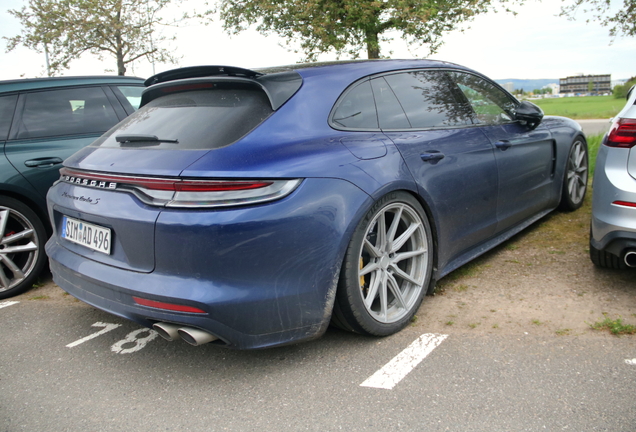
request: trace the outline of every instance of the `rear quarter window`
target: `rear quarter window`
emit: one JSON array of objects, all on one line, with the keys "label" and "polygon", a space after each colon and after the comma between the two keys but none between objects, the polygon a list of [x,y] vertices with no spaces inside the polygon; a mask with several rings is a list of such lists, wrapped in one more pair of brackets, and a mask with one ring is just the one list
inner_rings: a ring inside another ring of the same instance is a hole
[{"label": "rear quarter window", "polygon": [[[198,90],[169,94],[153,100],[123,121],[107,135],[94,142],[91,146],[114,147],[133,147],[161,149],[215,149],[231,144],[243,137],[273,113],[269,100],[263,91],[254,89],[233,89],[223,88],[211,90]],[[155,135],[161,140],[170,140],[179,142],[147,141],[126,142],[122,143],[116,141],[117,135]]]},{"label": "rear quarter window", "polygon": [[374,98],[371,86],[367,80],[350,89],[344,94],[337,103],[331,117],[331,125],[337,129],[376,130],[379,128],[377,115]]}]

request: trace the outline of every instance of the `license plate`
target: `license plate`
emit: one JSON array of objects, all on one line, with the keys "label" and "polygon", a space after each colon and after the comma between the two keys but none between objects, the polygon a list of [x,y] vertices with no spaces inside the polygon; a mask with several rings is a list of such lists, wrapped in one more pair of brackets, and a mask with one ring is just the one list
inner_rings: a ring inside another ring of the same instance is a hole
[{"label": "license plate", "polygon": [[62,238],[72,242],[102,253],[110,254],[111,242],[111,230],[107,228],[102,227],[79,220],[64,216],[62,228]]}]

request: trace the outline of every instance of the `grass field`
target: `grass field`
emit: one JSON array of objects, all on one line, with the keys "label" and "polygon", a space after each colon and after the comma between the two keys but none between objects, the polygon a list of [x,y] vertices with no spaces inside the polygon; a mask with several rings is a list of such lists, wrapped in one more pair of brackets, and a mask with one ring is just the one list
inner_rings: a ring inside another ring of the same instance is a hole
[{"label": "grass field", "polygon": [[600,119],[614,117],[625,104],[625,99],[617,99],[612,96],[588,96],[586,97],[577,97],[557,98],[539,99],[530,101],[542,108],[546,115],[555,115],[567,117],[574,119]]},{"label": "grass field", "polygon": [[597,154],[604,134],[593,135],[587,136],[588,149],[589,165],[588,170],[589,176],[593,176],[594,172]]}]

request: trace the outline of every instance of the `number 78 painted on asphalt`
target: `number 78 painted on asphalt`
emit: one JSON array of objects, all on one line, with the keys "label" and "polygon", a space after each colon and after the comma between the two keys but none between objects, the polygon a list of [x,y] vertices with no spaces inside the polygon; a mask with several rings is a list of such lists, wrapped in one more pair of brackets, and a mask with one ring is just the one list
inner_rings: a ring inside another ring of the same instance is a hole
[{"label": "number 78 painted on asphalt", "polygon": [[[125,338],[117,342],[110,347],[112,351],[119,354],[126,354],[136,352],[144,348],[147,344],[158,336],[158,333],[153,330],[145,328],[141,328],[129,333]],[[72,348],[97,337],[116,329],[122,325],[119,324],[97,322],[91,325],[92,327],[103,328],[103,329],[69,344],[65,347]],[[138,336],[147,332],[147,336],[143,337]],[[125,345],[129,345],[134,344],[133,346],[124,348]]]}]

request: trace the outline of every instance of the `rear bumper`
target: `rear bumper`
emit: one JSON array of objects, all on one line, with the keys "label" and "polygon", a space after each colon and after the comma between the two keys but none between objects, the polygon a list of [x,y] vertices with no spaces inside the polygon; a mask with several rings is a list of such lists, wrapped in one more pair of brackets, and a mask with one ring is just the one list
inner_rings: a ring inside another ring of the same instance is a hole
[{"label": "rear bumper", "polygon": [[[213,343],[222,344],[232,348],[247,349],[253,349],[277,346],[310,339],[320,336],[325,331],[329,321],[316,323],[312,325],[266,334],[248,334],[241,332],[213,319],[209,314],[204,315],[183,313],[177,313],[144,307],[135,304],[131,297],[143,295],[139,292],[126,289],[87,277],[71,270],[51,259],[50,266],[54,276],[54,281],[67,292],[76,298],[92,306],[112,314],[138,323],[143,326],[150,327],[157,322],[169,322],[205,330],[220,338]],[[201,308],[207,306],[194,302],[179,302],[183,304],[196,305]],[[50,250],[53,254],[58,246],[53,245]],[[163,298],[163,302],[175,300]],[[162,298],[154,296],[152,298]]]},{"label": "rear bumper", "polygon": [[[308,179],[288,198],[266,205],[219,211],[189,211],[164,210],[157,220],[155,231],[155,269],[149,273],[114,267],[79,254],[55,234],[46,245],[54,281],[63,289],[75,297],[102,310],[149,327],[156,322],[168,322],[202,329],[216,336],[229,347],[246,349],[270,347],[313,338],[322,334],[329,324],[341,263],[350,235],[370,198],[348,182],[327,179],[315,180]],[[177,312],[138,305],[133,297],[165,303],[196,307],[206,313]]]},{"label": "rear bumper", "polygon": [[597,159],[593,187],[592,224],[590,244],[595,248],[622,257],[627,249],[636,248],[636,208],[612,204],[617,201],[636,203],[636,179],[630,176],[627,170],[627,159],[630,149],[609,148],[601,145]]},{"label": "rear bumper", "polygon": [[[597,240],[592,236],[589,243],[596,249],[605,251],[614,255],[622,259],[628,250],[636,250],[636,232],[620,231],[619,227],[615,227],[615,230],[611,231],[601,239]],[[598,226],[599,222],[593,220],[593,228],[595,224]]]}]

